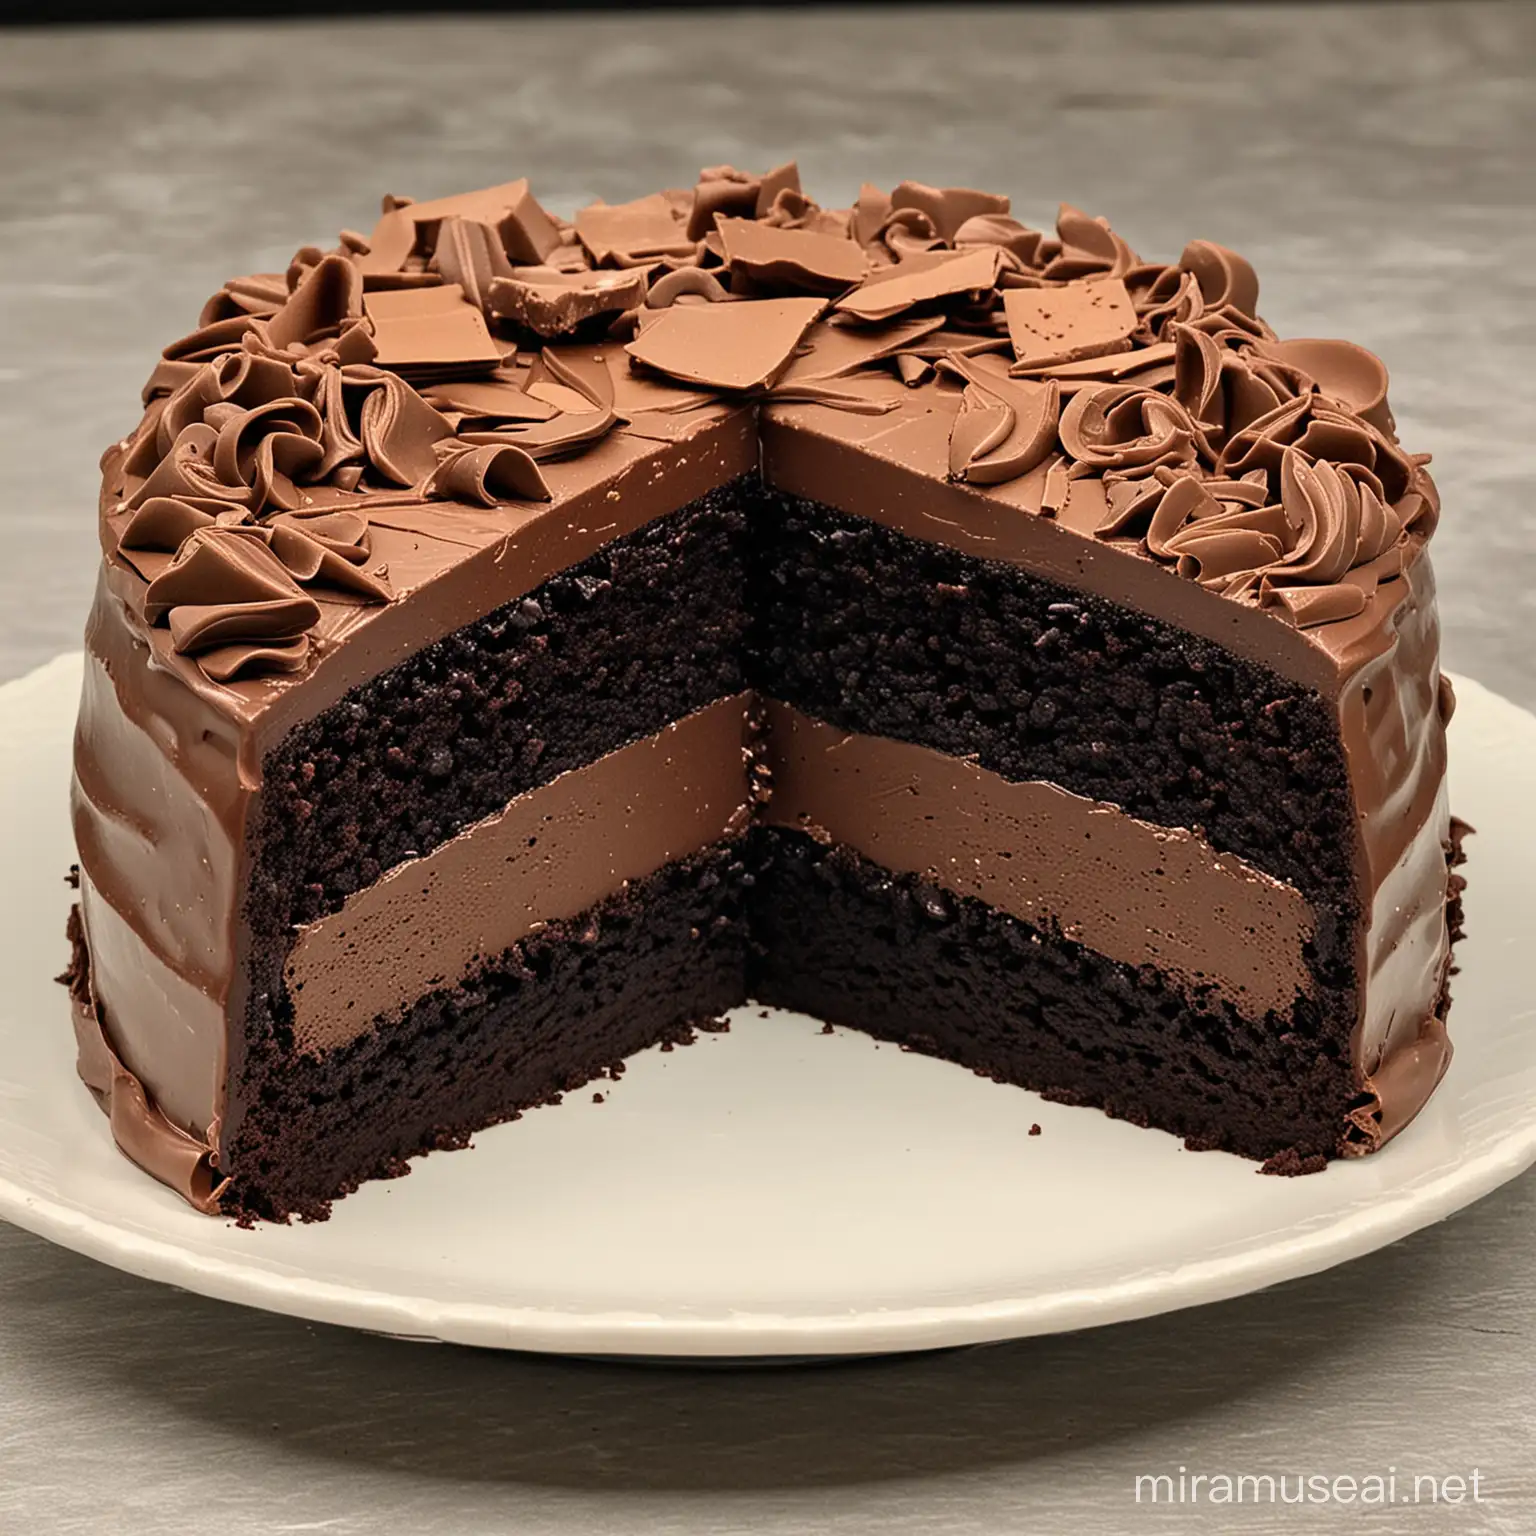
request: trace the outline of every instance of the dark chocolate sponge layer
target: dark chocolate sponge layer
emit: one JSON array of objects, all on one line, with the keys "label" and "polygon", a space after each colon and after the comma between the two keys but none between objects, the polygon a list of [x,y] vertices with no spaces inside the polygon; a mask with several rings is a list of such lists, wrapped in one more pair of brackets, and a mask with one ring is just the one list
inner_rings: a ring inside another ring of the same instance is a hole
[{"label": "dark chocolate sponge layer", "polygon": [[823,847],[798,832],[760,828],[752,834],[756,880],[749,899],[753,939],[747,990],[757,1000],[799,1010],[966,1066],[989,1077],[1041,1091],[1054,1100],[1098,1106],[1119,1118],[1172,1131],[1199,1147],[1228,1149],[1260,1160],[1291,1150],[1300,1158],[1338,1155],[1344,1109],[1353,1091],[1348,1042],[1354,1019],[1354,995],[1347,985],[1333,985],[1254,1026],[1218,1000],[1188,996],[1152,967],[1128,967],[968,898],[955,897],[914,876],[892,874],[844,847]]},{"label": "dark chocolate sponge layer", "polygon": [[623,537],[524,596],[420,651],[290,733],[265,762],[256,876],[247,914],[257,934],[273,934],[339,909],[347,897],[408,856],[424,854],[467,825],[501,809],[509,799],[740,689],[745,628],[743,483],[737,481]]},{"label": "dark chocolate sponge layer", "polygon": [[[291,732],[267,759],[246,914],[250,929],[249,986],[243,1030],[232,1040],[226,1130],[231,1146],[242,1145],[247,1108],[287,1092],[286,1081],[302,1071],[291,1053],[291,1005],[282,976],[296,926],[340,909],[347,897],[408,857],[427,852],[523,793],[740,689],[745,625],[743,486],[737,481],[625,536],[523,596],[414,655]],[[412,1027],[408,1021],[391,1033],[403,1042]]]},{"label": "dark chocolate sponge layer", "polygon": [[1046,780],[1155,824],[1202,829],[1210,842],[1316,898],[1339,900],[1351,889],[1351,873],[1338,853],[1353,843],[1353,805],[1336,723],[1321,697],[1184,631],[1004,563],[978,559],[821,505],[766,490],[752,511],[750,681],[763,692],[832,724],[968,757],[1009,780]]},{"label": "dark chocolate sponge layer", "polygon": [[425,995],[405,1013],[321,1058],[290,1056],[269,1044],[249,1058],[259,1090],[227,1147],[223,1166],[235,1177],[225,1207],[242,1218],[322,1217],[330,1201],[370,1178],[400,1174],[408,1158],[429,1150],[464,1145],[472,1133],[582,1085],[646,1046],[678,1038],[742,1002],[747,931],[742,906],[747,877],[740,844],[719,847],[671,865],[571,922],[554,922],[481,967],[459,985]]}]

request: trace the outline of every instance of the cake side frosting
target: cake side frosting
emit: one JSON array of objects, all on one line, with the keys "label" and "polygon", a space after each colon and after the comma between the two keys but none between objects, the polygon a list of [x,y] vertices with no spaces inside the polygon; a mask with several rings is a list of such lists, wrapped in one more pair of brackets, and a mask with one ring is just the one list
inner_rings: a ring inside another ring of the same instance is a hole
[{"label": "cake side frosting", "polygon": [[[82,729],[77,814],[87,886],[154,959],[207,1000],[208,1029],[241,1006],[240,901],[264,755],[297,724],[336,704],[352,688],[663,512],[759,468],[771,484],[1168,620],[1317,690],[1336,707],[1360,813],[1360,843],[1347,853],[1379,911],[1358,935],[1369,986],[1356,1049],[1363,1074],[1391,1080],[1398,1105],[1362,1104],[1355,1141],[1368,1149],[1410,1116],[1443,1068],[1444,1052],[1424,1049],[1447,963],[1443,919],[1429,901],[1447,827],[1432,585],[1425,548],[1438,508],[1424,465],[1395,445],[1380,363],[1346,342],[1280,342],[1256,316],[1257,284],[1242,258],[1199,241],[1166,267],[1143,263],[1102,223],[1065,208],[1055,237],[1017,226],[1001,197],[905,184],[889,196],[867,187],[852,210],[818,209],[784,167],[762,178],[707,171],[696,188],[554,219],[518,184],[418,206],[391,199],[373,235],[299,253],[287,274],[234,280],[206,307],[200,329],[169,348],[148,384],[145,422],[104,459],[104,581],[89,642],[100,726]],[[125,1071],[152,1083],[153,1110],[184,1134],[216,1144],[221,1086],[202,1105],[163,1081],[166,1041],[125,1042],[114,1018],[147,1013],[92,943],[98,999],[106,998]],[[152,775],[108,788],[102,766],[147,742],[165,757],[166,806],[206,825],[219,857],[165,860],[153,829],[137,850],[109,830],[145,818]],[[1386,1068],[1414,1056],[1418,1076]]]}]

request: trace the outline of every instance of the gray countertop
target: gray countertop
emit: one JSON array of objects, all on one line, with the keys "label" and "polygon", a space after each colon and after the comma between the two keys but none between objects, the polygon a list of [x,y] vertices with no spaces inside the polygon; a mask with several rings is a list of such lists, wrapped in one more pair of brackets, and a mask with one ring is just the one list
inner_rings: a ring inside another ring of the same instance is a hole
[{"label": "gray countertop", "polygon": [[[1474,3],[745,13],[0,33],[0,531],[0,681],[76,645],[93,575],[97,454],[130,427],[150,360],[228,274],[284,265],[297,245],[370,223],[382,190],[427,196],[527,174],[550,206],[626,197],[724,160],[757,167],[797,154],[808,186],[830,203],[901,177],[1008,189],[1023,218],[1048,224],[1059,196],[1108,217],[1143,252],[1169,255],[1196,234],[1242,249],[1261,271],[1266,316],[1285,334],[1347,334],[1386,358],[1404,441],[1433,453],[1447,508],[1436,544],[1448,665],[1536,706],[1528,625],[1536,613],[1536,516],[1527,503],[1536,378],[1536,5]],[[0,1229],[0,1532],[644,1533],[1306,1531],[1536,1532],[1536,1180],[1526,1177],[1452,1221],[1337,1271],[1213,1308],[1108,1330],[943,1355],[824,1367],[673,1371],[407,1346],[223,1306],[118,1275],[9,1228]],[[1479,1473],[1486,1502],[1457,1508],[1153,1510],[1132,1501],[1136,1473]]]}]

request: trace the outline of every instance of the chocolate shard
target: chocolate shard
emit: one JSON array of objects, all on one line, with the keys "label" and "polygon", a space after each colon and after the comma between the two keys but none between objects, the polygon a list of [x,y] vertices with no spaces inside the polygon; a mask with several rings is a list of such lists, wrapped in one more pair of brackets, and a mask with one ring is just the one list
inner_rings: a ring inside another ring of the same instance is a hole
[{"label": "chocolate shard", "polygon": [[665,257],[692,257],[695,243],[687,234],[687,226],[664,195],[657,193],[621,205],[593,204],[576,212],[575,231],[594,266],[629,266],[656,262]]},{"label": "chocolate shard", "polygon": [[530,193],[528,181],[522,178],[493,187],[409,205],[404,211],[415,228],[415,239],[427,248],[434,248],[444,219],[459,218],[490,225],[498,232],[506,258],[513,264],[539,264],[560,241],[558,227]]},{"label": "chocolate shard", "polygon": [[523,267],[491,281],[488,298],[490,310],[541,337],[551,339],[568,335],[584,322],[598,316],[624,313],[645,301],[647,285],[644,270],[560,272],[548,267]]},{"label": "chocolate shard", "polygon": [[372,325],[377,366],[417,381],[435,380],[449,375],[484,373],[500,365],[504,349],[491,337],[480,308],[467,300],[459,284],[447,284],[431,288],[368,293],[363,306]]},{"label": "chocolate shard", "polygon": [[1001,258],[996,247],[973,247],[959,253],[937,252],[914,256],[894,266],[875,270],[860,286],[836,301],[835,308],[859,320],[874,323],[890,320],[916,306],[991,291],[996,285]]},{"label": "chocolate shard", "polygon": [[459,285],[467,301],[483,310],[487,308],[490,288],[494,281],[512,274],[498,231],[488,223],[454,216],[443,219],[432,262],[446,283]]},{"label": "chocolate shard", "polygon": [[424,392],[424,397],[440,411],[459,413],[464,420],[503,421],[544,421],[556,414],[556,407],[529,394],[517,381],[491,378],[484,380],[459,381],[430,386]]},{"label": "chocolate shard", "polygon": [[856,241],[808,231],[776,227],[748,219],[720,218],[717,223],[726,263],[734,279],[738,273],[763,291],[793,291],[837,295],[863,280],[869,271],[870,261]]},{"label": "chocolate shard", "polygon": [[1129,339],[1139,322],[1124,283],[1117,278],[1088,278],[1048,288],[1011,288],[1003,294],[1004,309],[1018,365],[1037,368],[1129,350]]},{"label": "chocolate shard", "polygon": [[769,387],[787,369],[804,334],[826,307],[820,299],[789,298],[712,304],[676,305],[662,312],[624,349],[634,360],[658,372],[694,385],[742,393]]}]

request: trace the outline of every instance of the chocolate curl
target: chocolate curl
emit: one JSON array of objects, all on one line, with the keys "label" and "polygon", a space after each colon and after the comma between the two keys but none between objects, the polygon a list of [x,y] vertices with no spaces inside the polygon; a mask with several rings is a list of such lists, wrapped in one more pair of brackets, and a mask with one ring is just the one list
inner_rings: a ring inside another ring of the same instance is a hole
[{"label": "chocolate curl", "polygon": [[1231,436],[1216,460],[1218,471],[1236,475],[1260,468],[1272,477],[1279,475],[1285,450],[1293,446],[1308,459],[1370,471],[1380,485],[1380,493],[1388,503],[1397,503],[1412,487],[1418,470],[1411,459],[1375,427],[1336,403],[1315,394],[1305,394],[1284,402]]},{"label": "chocolate curl", "polygon": [[1126,242],[1113,232],[1104,219],[1092,218],[1073,206],[1062,203],[1060,207],[1056,226],[1060,250],[1044,268],[1044,276],[1053,281],[1073,280],[1096,275],[1123,277],[1141,263]]},{"label": "chocolate curl", "polygon": [[1287,519],[1296,536],[1289,554],[1270,575],[1271,583],[1329,585],[1338,582],[1355,563],[1360,546],[1361,500],[1358,486],[1329,463],[1311,464],[1293,447],[1284,453],[1281,472],[1282,504]]},{"label": "chocolate curl", "polygon": [[1010,209],[1009,199],[1005,196],[967,188],[938,188],[907,180],[898,185],[890,195],[893,210],[917,209],[926,215],[932,228],[945,245],[956,245],[958,232],[968,220],[985,216],[1007,216]]},{"label": "chocolate curl", "polygon": [[1284,551],[1285,523],[1278,507],[1219,513],[1190,522],[1164,542],[1160,553],[1176,558],[1178,574],[1221,591],[1233,578],[1261,571],[1280,558]]},{"label": "chocolate curl", "polygon": [[960,406],[949,439],[949,478],[977,485],[999,485],[1024,475],[1044,461],[1056,446],[1060,407],[1060,389],[1053,380],[1043,384],[1027,383],[996,374],[959,353],[946,356],[942,367],[966,380]]},{"label": "chocolate curl", "polygon": [[157,496],[148,499],[139,506],[121,532],[119,543],[120,548],[174,553],[193,531],[216,524],[235,525],[246,522],[250,515],[248,509],[224,501],[207,498]]},{"label": "chocolate curl", "polygon": [[915,207],[893,208],[884,219],[877,238],[893,259],[899,262],[913,256],[946,248],[947,244],[930,215],[921,209]]},{"label": "chocolate curl", "polygon": [[1307,427],[1310,400],[1304,396],[1284,401],[1231,435],[1215,462],[1218,472],[1237,477],[1256,470],[1271,476],[1278,476],[1283,455],[1287,447],[1300,439]]},{"label": "chocolate curl", "polygon": [[313,470],[314,480],[336,483],[338,474],[347,465],[359,474],[366,455],[363,443],[353,429],[345,398],[345,371],[341,366],[310,361],[300,365],[300,375],[309,398],[319,412],[322,424],[320,439],[323,454]]},{"label": "chocolate curl", "polygon": [[1256,316],[1259,292],[1258,280],[1251,263],[1236,253],[1211,241],[1197,240],[1186,245],[1179,262],[1180,268],[1193,274],[1199,284],[1206,308],[1215,310],[1228,305],[1246,316]]},{"label": "chocolate curl", "polygon": [[[163,363],[201,364],[240,346],[243,337],[261,323],[252,316],[241,314],[203,326],[167,346],[162,353]],[[154,376],[163,376],[158,367]]]},{"label": "chocolate curl", "polygon": [[251,274],[231,279],[205,303],[199,317],[199,326],[205,326],[240,315],[268,318],[287,301],[289,291],[283,274]]},{"label": "chocolate curl", "polygon": [[697,296],[709,302],[720,302],[730,299],[728,291],[711,272],[695,267],[682,267],[665,274],[651,283],[644,299],[645,308],[656,309],[668,308],[685,296]]},{"label": "chocolate curl", "polygon": [[1245,346],[1257,341],[1274,341],[1274,332],[1261,320],[1242,311],[1231,305],[1213,307],[1207,304],[1200,314],[1187,323],[1211,336],[1225,346]]},{"label": "chocolate curl", "polygon": [[1266,577],[1259,585],[1259,605],[1267,609],[1276,609],[1297,628],[1310,628],[1351,618],[1364,611],[1369,596],[1363,588],[1353,583],[1341,583],[1324,586],[1299,587],[1275,586]]},{"label": "chocolate curl", "polygon": [[488,507],[506,501],[551,501],[552,494],[532,455],[523,448],[507,441],[453,449],[448,453],[426,482],[423,493],[429,497],[460,501],[472,501]]},{"label": "chocolate curl", "polygon": [[320,413],[307,401],[291,396],[245,412],[232,405],[209,408],[204,414],[209,424],[219,427],[211,458],[212,468],[220,483],[250,485],[252,493],[251,508],[257,512],[272,504],[289,509],[298,503],[295,481],[313,472],[324,458]]},{"label": "chocolate curl", "polygon": [[[230,403],[249,410],[278,400],[295,398],[300,390],[293,368],[285,361],[262,355],[243,347],[210,361],[169,397],[158,419],[154,441],[159,457],[165,456],[185,426],[204,419],[208,407]],[[126,465],[130,473],[142,472]]]},{"label": "chocolate curl", "polygon": [[876,243],[881,229],[892,208],[890,196],[872,184],[867,182],[862,184],[851,214],[851,230],[853,237],[863,246],[868,247]]},{"label": "chocolate curl", "polygon": [[1096,468],[1150,473],[1158,467],[1191,467],[1196,461],[1197,427],[1180,404],[1161,393],[1132,384],[1100,386],[1077,392],[1061,414],[1060,437],[1064,451],[1081,464]]},{"label": "chocolate curl", "polygon": [[1389,438],[1394,432],[1394,422],[1387,401],[1389,378],[1384,363],[1365,348],[1344,340],[1321,338],[1301,338],[1282,341],[1259,341],[1253,349],[1258,358],[1280,365],[1285,371],[1298,376],[1324,396],[1335,400]]},{"label": "chocolate curl", "polygon": [[254,510],[259,510],[256,488],[248,484],[222,482],[211,463],[219,435],[213,427],[197,421],[184,428],[171,448],[144,482],[126,499],[125,508],[133,511],[155,497],[227,502]]},{"label": "chocolate curl", "polygon": [[1207,433],[1222,433],[1226,427],[1224,403],[1222,398],[1224,351],[1209,335],[1182,324],[1174,324],[1169,328],[1175,344],[1175,374],[1173,396]]},{"label": "chocolate curl", "polygon": [[779,190],[768,210],[760,216],[761,222],[771,227],[802,230],[845,240],[852,239],[852,214],[850,210],[825,210],[801,193],[789,188]]},{"label": "chocolate curl", "polygon": [[1164,338],[1168,327],[1175,323],[1187,324],[1199,318],[1204,310],[1204,299],[1195,275],[1176,266],[1148,264],[1133,269],[1124,280],[1139,319],[1138,340],[1144,343]]},{"label": "chocolate curl", "polygon": [[952,242],[958,250],[973,245],[995,246],[1007,252],[1023,267],[1033,272],[1041,270],[1040,249],[1044,237],[1040,231],[1031,229],[1004,213],[991,212],[976,214],[966,218],[956,230]]},{"label": "chocolate curl", "polygon": [[360,435],[366,457],[371,466],[395,485],[412,486],[432,473],[438,464],[433,445],[454,435],[440,414],[399,375],[379,369],[358,367],[344,371],[343,383],[369,389],[360,412]]}]

